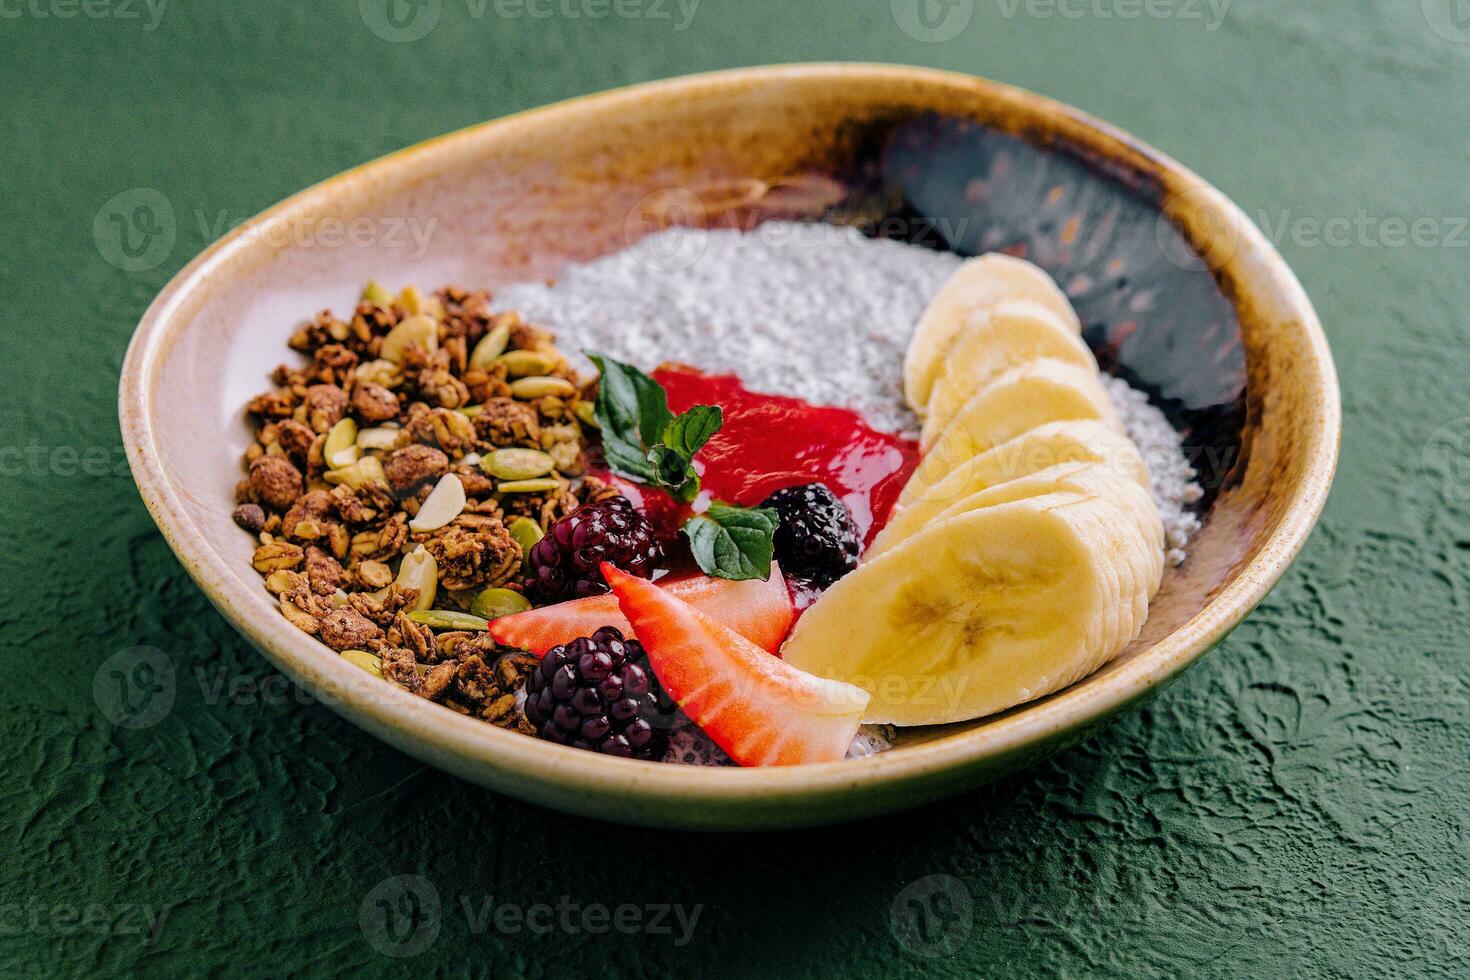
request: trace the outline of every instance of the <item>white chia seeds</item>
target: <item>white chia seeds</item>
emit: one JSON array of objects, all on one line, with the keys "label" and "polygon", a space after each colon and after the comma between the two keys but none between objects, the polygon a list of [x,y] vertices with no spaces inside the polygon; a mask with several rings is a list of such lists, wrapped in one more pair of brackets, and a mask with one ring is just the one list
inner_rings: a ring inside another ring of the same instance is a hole
[{"label": "white chia seeds", "polygon": [[[566,347],[593,350],[650,369],[663,361],[681,361],[711,372],[736,374],[751,388],[854,409],[876,428],[897,432],[915,432],[918,422],[902,400],[902,364],[909,338],[926,305],[962,261],[955,256],[890,241],[865,238],[857,230],[818,223],[769,222],[749,233],[675,228],[646,238],[630,249],[566,270],[554,286],[532,283],[510,286],[495,295],[497,308],[518,310],[530,321],[556,330]],[[1173,566],[1183,562],[1188,541],[1201,525],[1189,508],[1203,495],[1177,433],[1145,394],[1110,376],[1105,384],[1128,434],[1147,463]]]}]

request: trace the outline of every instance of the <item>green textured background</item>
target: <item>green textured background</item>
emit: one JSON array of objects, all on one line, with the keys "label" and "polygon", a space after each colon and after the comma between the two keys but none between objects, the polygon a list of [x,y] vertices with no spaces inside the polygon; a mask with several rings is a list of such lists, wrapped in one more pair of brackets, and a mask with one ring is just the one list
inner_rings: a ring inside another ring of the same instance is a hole
[{"label": "green textured background", "polygon": [[[641,19],[505,16],[452,0],[427,38],[391,44],[372,33],[356,2],[169,3],[157,21],[140,0],[0,0],[0,412],[0,535],[6,570],[0,597],[0,975],[258,975],[310,969],[457,976],[1079,976],[1466,976],[1470,673],[1465,661],[1470,551],[1470,361],[1462,310],[1469,302],[1470,23],[1453,20],[1455,0],[1332,3],[1235,0],[1220,17],[1205,4],[1116,0],[1031,1],[952,0],[966,27],[946,42],[917,41],[899,28],[914,0],[702,0],[686,26],[674,0]],[[890,60],[970,71],[1025,86],[1096,113],[1185,161],[1262,219],[1318,304],[1342,369],[1347,428],[1339,480],[1319,531],[1272,597],[1220,649],[1148,707],[1051,762],[964,798],[862,826],[777,835],[701,837],[606,827],[505,800],[423,768],[291,693],[215,614],[156,533],[122,464],[114,404],[119,365],[136,318],[169,277],[217,233],[305,185],[409,143],[501,114],[625,83],[727,66],[815,59]],[[554,903],[703,904],[691,942],[669,935],[505,932],[465,914],[484,905]],[[178,671],[173,709],[150,728],[115,727],[94,696],[94,676],[107,657],[140,644],[163,651]],[[161,192],[178,216],[177,241],[153,269],[125,272],[94,220],[114,196],[140,187]],[[425,875],[443,908],[416,958],[373,924],[379,883],[399,874]],[[916,941],[894,931],[934,889],[932,929]],[[155,935],[139,935],[140,909],[167,913]],[[1404,242],[1395,221],[1420,222],[1418,242]]]}]

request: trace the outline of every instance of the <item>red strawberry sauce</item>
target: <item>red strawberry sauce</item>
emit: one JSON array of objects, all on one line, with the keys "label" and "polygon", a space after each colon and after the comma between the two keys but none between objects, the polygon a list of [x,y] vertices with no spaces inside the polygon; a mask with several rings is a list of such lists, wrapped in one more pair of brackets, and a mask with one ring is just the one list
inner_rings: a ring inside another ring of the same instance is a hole
[{"label": "red strawberry sauce", "polygon": [[[866,545],[879,532],[920,457],[916,442],[873,429],[855,412],[843,408],[816,406],[799,399],[750,391],[734,375],[709,375],[690,368],[661,368],[652,375],[666,389],[670,409],[677,414],[696,404],[719,405],[723,411],[723,426],[697,456],[704,491],[716,500],[753,507],[782,487],[814,482],[824,483],[845,503]],[[640,488],[619,480],[618,485],[645,511],[662,534],[675,535],[688,513],[659,492],[640,492]]]}]

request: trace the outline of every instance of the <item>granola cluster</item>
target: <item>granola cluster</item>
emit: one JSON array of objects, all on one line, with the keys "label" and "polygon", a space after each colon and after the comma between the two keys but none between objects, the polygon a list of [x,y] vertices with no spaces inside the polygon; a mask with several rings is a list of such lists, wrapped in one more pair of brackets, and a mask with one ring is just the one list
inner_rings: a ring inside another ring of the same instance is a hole
[{"label": "granola cluster", "polygon": [[529,729],[515,696],[536,659],[498,648],[483,631],[437,632],[422,621],[427,613],[467,611],[486,588],[522,593],[524,553],[555,520],[608,493],[607,485],[583,475],[591,394],[547,334],[510,313],[491,312],[488,294],[449,287],[427,298],[411,286],[395,297],[371,283],[348,320],[324,311],[293,334],[289,345],[310,359],[305,365],[277,367],[273,389],[250,400],[246,411],[259,428],[244,457],[248,474],[236,487],[235,523],[259,538],[252,562],[289,622],[365,668],[421,696],[503,727]]}]

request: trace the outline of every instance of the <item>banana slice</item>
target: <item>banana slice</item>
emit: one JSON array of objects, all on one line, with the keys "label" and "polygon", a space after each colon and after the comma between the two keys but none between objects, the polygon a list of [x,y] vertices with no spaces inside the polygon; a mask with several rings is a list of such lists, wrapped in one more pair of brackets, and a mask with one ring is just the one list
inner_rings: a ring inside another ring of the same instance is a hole
[{"label": "banana slice", "polygon": [[979,310],[987,310],[1002,302],[1020,300],[1035,302],[1053,312],[1069,327],[1080,334],[1080,323],[1069,301],[1048,274],[1029,262],[998,253],[993,253],[967,261],[950,278],[935,296],[921,318],[907,349],[904,367],[906,397],[913,410],[922,414],[927,410],[932,388],[947,354],[970,314]]},{"label": "banana slice", "polygon": [[1123,648],[1135,623],[1121,624],[1119,610],[1138,608],[1129,574],[1137,532],[1113,504],[1095,496],[1062,492],[974,510],[933,525],[838,581],[802,616],[781,655],[798,669],[854,684],[873,694],[866,721],[910,725],[945,724],[984,716],[1056,691],[1091,673]]},{"label": "banana slice", "polygon": [[[1125,477],[1121,477],[1096,462],[1083,460],[1061,463],[991,485],[957,498],[951,498],[946,507],[940,499],[895,512],[864,554],[864,560],[871,560],[899,545],[928,526],[976,509],[1059,492],[1090,494],[1111,498],[1124,496],[1129,489],[1118,487],[1120,483],[1130,484],[1132,491],[1142,494],[1141,488]],[[1156,510],[1152,519],[1159,521]]]},{"label": "banana slice", "polygon": [[1113,521],[1121,523],[1118,530],[1129,545],[1121,568],[1109,568],[1122,601],[1119,607],[1108,612],[1107,643],[1128,642],[1137,635],[1147,614],[1147,604],[1157,590],[1163,567],[1162,525],[1152,498],[1135,482],[1096,463],[1082,462],[1062,464],[991,487],[956,502],[933,518],[916,520],[912,509],[892,519],[871,545],[864,559],[870,561],[902,544],[926,527],[942,523],[969,512],[1006,503],[1060,493],[1096,497],[1110,506]]},{"label": "banana slice", "polygon": [[1122,434],[1114,408],[1095,371],[1045,357],[1009,371],[979,390],[933,438],[920,440],[921,451],[953,466],[1002,444],[1037,426],[1061,420],[1089,420],[1101,422]]},{"label": "banana slice", "polygon": [[987,311],[977,311],[971,315],[954,341],[935,380],[924,417],[923,440],[931,443],[942,428],[979,389],[1005,372],[1041,358],[1049,358],[1068,363],[1095,374],[1099,370],[1095,358],[1076,330],[1043,305],[1029,301],[1006,301]]},{"label": "banana slice", "polygon": [[898,498],[891,520],[911,508],[919,508],[925,519],[931,519],[959,500],[997,484],[1023,477],[1065,462],[1097,462],[1135,481],[1146,490],[1151,482],[1144,461],[1133,442],[1102,422],[1082,420],[1063,420],[1036,427],[996,447],[952,467],[937,457],[923,458]]}]

